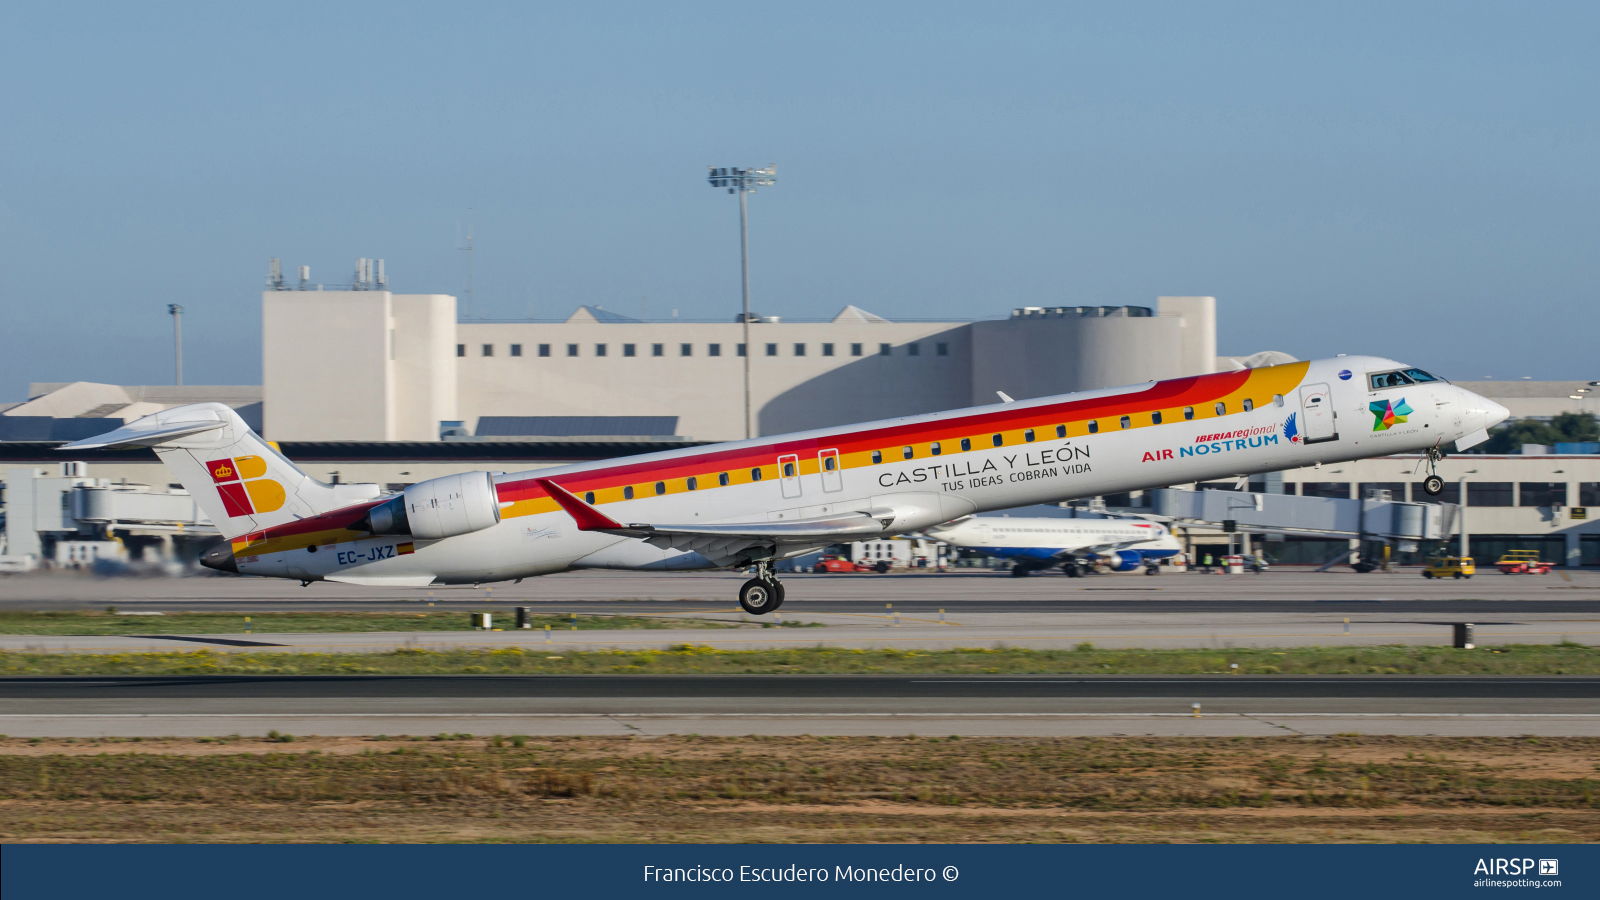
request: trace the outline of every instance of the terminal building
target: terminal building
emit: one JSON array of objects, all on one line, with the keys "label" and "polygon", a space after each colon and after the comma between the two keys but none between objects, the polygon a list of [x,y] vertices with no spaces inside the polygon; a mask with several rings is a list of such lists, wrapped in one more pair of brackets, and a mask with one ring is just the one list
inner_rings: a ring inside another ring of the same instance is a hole
[{"label": "terminal building", "polygon": [[[998,392],[1020,399],[1290,361],[1293,357],[1274,351],[1220,358],[1213,297],[1159,297],[1151,306],[1036,306],[974,321],[891,321],[849,304],[825,321],[786,321],[768,315],[741,321],[640,320],[594,306],[581,306],[562,321],[461,320],[452,295],[395,293],[371,279],[340,290],[294,290],[275,280],[262,297],[263,384],[239,386],[120,386],[79,382],[30,385],[28,401],[0,405],[0,467],[10,501],[28,480],[47,492],[89,488],[155,493],[177,490],[151,452],[88,454],[65,476],[52,446],[106,431],[159,409],[197,401],[225,402],[314,476],[324,480],[371,483],[386,491],[458,470],[513,471],[745,437],[743,366],[749,350],[752,431],[772,434],[994,403]],[[1452,528],[1479,558],[1513,547],[1536,549],[1567,565],[1600,565],[1600,479],[1600,447],[1527,445],[1519,455],[1452,455],[1440,471],[1465,503]],[[1311,497],[1361,498],[1376,490],[1397,502],[1423,501],[1415,458],[1386,458],[1195,487]],[[92,517],[70,522],[53,512],[63,501],[48,498],[24,504],[41,527],[8,517],[9,550],[48,555],[52,542],[88,532],[160,539],[163,549],[208,531],[208,523],[178,518],[134,524]],[[1507,406],[1514,417],[1546,419],[1564,412],[1594,412],[1594,386],[1583,382],[1459,382]],[[1317,563],[1339,547],[1344,536],[1264,531],[1262,547],[1282,563]],[[1153,495],[1132,494],[1079,504],[1152,514]],[[1197,522],[1187,531],[1195,544],[1210,547],[1230,539],[1208,523]],[[1404,559],[1444,546],[1426,543]]]}]

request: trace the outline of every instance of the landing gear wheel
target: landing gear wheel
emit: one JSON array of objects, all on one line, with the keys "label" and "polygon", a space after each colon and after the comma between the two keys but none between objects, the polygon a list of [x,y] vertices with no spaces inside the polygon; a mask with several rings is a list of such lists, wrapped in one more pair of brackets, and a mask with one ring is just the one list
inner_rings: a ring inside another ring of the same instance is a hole
[{"label": "landing gear wheel", "polygon": [[1030,574],[1030,571],[1019,564],[1014,564],[1009,573],[1014,577],[1025,577]]},{"label": "landing gear wheel", "polygon": [[1442,478],[1436,475],[1430,475],[1423,482],[1423,491],[1430,496],[1438,496],[1443,492],[1444,482]]},{"label": "landing gear wheel", "polygon": [[754,578],[746,582],[739,591],[739,605],[748,613],[754,615],[763,615],[773,611],[781,602],[776,583],[758,578]]},{"label": "landing gear wheel", "polygon": [[771,584],[776,596],[776,601],[771,607],[772,610],[776,610],[782,606],[786,597],[786,591],[782,583],[775,580]]},{"label": "landing gear wheel", "polygon": [[1083,577],[1084,573],[1081,566],[1074,562],[1069,562],[1063,568],[1065,573],[1068,577],[1075,578]]}]

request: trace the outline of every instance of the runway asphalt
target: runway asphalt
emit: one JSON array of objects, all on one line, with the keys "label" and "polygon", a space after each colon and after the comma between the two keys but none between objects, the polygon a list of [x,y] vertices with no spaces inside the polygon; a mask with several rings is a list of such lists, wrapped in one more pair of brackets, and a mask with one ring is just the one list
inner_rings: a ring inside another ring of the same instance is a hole
[{"label": "runway asphalt", "polygon": [[271,730],[301,735],[500,734],[737,734],[1188,735],[1383,734],[1600,736],[1600,677],[1168,676],[637,676],[42,677],[0,679],[0,734],[31,737],[262,735]]}]

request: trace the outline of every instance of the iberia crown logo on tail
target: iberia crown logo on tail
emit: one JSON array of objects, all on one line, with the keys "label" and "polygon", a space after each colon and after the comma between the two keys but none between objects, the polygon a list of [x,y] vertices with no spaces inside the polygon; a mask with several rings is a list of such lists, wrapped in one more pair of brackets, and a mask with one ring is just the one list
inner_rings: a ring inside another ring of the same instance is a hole
[{"label": "iberia crown logo on tail", "polygon": [[235,517],[276,511],[284,505],[287,497],[283,486],[275,480],[261,477],[267,473],[267,463],[263,458],[256,456],[242,456],[230,459],[213,460],[207,464],[228,516]]}]

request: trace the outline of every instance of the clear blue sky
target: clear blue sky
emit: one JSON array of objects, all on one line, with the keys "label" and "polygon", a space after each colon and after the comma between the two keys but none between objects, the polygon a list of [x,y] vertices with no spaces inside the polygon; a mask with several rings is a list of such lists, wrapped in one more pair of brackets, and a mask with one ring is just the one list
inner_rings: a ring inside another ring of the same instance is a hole
[{"label": "clear blue sky", "polygon": [[753,292],[762,313],[822,317],[851,302],[890,317],[992,316],[1019,305],[1152,303],[1158,294],[1211,294],[1219,298],[1222,352],[1280,349],[1303,357],[1358,351],[1398,356],[1455,378],[1600,378],[1600,131],[1600,7],[1592,3],[719,4],[325,3],[8,3],[0,68],[0,290],[5,326],[0,399],[22,399],[28,381],[170,382],[170,301],[185,304],[186,375],[191,384],[259,382],[259,293],[269,257],[312,266],[314,281],[348,281],[357,256],[385,257],[395,290],[459,292],[466,281],[458,230],[470,220],[477,234],[477,313],[496,317],[561,316],[582,302],[653,316],[731,317],[738,305],[736,200],[704,184],[705,165],[779,165],[780,185],[752,197]]}]

